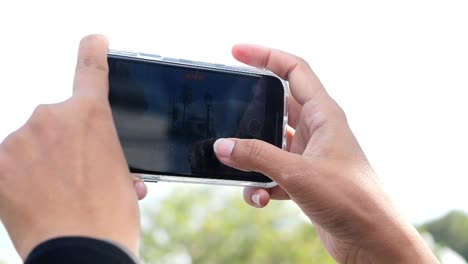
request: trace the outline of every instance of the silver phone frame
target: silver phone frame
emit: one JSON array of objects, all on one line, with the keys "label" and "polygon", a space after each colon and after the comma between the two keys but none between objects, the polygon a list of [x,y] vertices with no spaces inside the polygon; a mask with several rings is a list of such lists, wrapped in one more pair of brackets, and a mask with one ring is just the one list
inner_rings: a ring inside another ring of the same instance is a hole
[{"label": "silver phone frame", "polygon": [[[282,149],[286,148],[287,141],[286,128],[288,121],[288,105],[289,89],[288,82],[284,80],[269,70],[250,67],[234,66],[214,63],[210,63],[190,60],[166,57],[154,54],[141,52],[133,52],[110,49],[107,54],[119,57],[135,59],[146,61],[162,62],[169,65],[183,66],[201,69],[215,70],[216,71],[231,73],[240,73],[250,75],[267,75],[275,77],[282,81],[284,92],[284,107],[282,131]],[[201,184],[220,185],[237,186],[270,188],[275,186],[278,184],[273,181],[264,183],[264,182],[241,181],[220,179],[199,178],[193,177],[175,176],[159,174],[142,174],[136,173],[134,174],[146,182],[157,182],[162,181],[167,182],[190,183]]]}]

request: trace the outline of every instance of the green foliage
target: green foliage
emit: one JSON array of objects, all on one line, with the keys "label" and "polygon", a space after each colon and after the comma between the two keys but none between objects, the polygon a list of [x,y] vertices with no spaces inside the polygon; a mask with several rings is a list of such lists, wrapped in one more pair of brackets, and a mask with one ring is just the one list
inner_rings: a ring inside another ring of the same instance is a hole
[{"label": "green foliage", "polygon": [[421,231],[426,231],[430,233],[438,244],[449,247],[456,252],[461,255],[464,259],[468,261],[468,215],[462,212],[458,211],[452,211],[445,216],[435,220],[429,222],[420,227]]},{"label": "green foliage", "polygon": [[335,263],[324,248],[309,221],[302,217],[299,209],[289,202],[272,202],[267,208],[261,209],[252,208],[245,204],[240,193],[221,187],[201,187],[197,186],[186,189],[180,189],[168,195],[160,204],[160,208],[145,207],[143,223],[142,259],[148,263],[175,263],[174,259],[182,256],[189,257],[194,264],[201,263],[285,263]]}]

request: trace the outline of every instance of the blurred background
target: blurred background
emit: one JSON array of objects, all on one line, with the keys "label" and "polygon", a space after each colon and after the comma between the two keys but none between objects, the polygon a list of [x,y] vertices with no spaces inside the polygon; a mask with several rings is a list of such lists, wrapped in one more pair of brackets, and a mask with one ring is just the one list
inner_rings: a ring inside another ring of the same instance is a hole
[{"label": "blurred background", "polygon": [[[111,48],[133,51],[143,51],[175,57],[228,64],[239,64],[231,57],[230,50],[233,43],[246,42],[261,44],[285,50],[307,60],[330,93],[345,110],[352,128],[384,185],[404,215],[417,226],[443,263],[466,263],[468,256],[468,206],[466,202],[468,131],[468,48],[468,5],[464,0],[326,1],[176,1],[5,1],[0,2],[0,121],[0,140],[23,124],[37,104],[58,102],[70,96],[78,44],[81,37],[93,33],[102,33],[110,38]],[[273,202],[265,209],[253,209],[243,203],[241,188],[180,184],[159,183],[150,185],[149,197],[141,203],[143,222],[142,255],[146,263],[333,263],[321,244],[309,222],[291,202]],[[21,263],[12,246],[4,229],[0,227],[0,263]]]}]

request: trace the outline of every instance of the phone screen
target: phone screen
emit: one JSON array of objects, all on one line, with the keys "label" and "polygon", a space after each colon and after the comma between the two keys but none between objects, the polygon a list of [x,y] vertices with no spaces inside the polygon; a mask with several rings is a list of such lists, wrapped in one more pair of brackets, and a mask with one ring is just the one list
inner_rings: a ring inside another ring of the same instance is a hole
[{"label": "phone screen", "polygon": [[217,160],[213,150],[213,144],[217,138],[252,138],[264,140],[281,148],[283,137],[284,90],[281,80],[275,76],[229,72],[221,70],[133,58],[115,55],[108,55],[110,89],[109,98],[117,131],[131,172],[150,174],[260,182],[271,182],[270,178],[258,173],[240,171],[224,165]]}]

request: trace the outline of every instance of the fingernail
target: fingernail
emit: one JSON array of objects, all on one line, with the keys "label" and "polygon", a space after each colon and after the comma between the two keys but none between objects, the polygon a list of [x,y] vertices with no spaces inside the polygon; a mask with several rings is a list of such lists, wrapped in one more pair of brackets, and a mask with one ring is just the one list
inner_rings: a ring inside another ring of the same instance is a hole
[{"label": "fingernail", "polygon": [[135,185],[136,192],[141,195],[145,195],[146,193],[146,186],[142,181],[138,181]]},{"label": "fingernail", "polygon": [[260,194],[256,193],[252,195],[251,198],[252,202],[259,207],[261,207],[260,202]]},{"label": "fingernail", "polygon": [[213,146],[214,151],[217,155],[218,157],[223,158],[228,158],[230,157],[232,152],[235,145],[235,142],[231,140],[222,138],[217,140],[216,140]]}]

